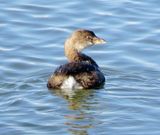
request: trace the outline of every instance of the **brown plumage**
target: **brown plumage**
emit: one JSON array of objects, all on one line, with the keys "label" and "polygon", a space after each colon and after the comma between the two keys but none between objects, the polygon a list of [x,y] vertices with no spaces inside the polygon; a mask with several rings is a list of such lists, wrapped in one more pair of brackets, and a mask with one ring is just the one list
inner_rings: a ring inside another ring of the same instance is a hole
[{"label": "brown plumage", "polygon": [[[71,75],[80,88],[86,89],[95,88],[99,87],[103,85],[105,81],[105,78],[101,71],[100,71],[98,66],[94,60],[90,57],[80,52],[83,50],[83,49],[95,44],[101,44],[106,42],[104,40],[97,37],[93,32],[88,30],[83,30],[81,29],[76,31],[66,40],[65,45],[65,54],[69,61],[69,63],[63,65],[57,68],[52,76],[49,78],[47,86],[50,88],[59,89],[63,89],[64,87],[65,80],[67,80]],[[76,88],[76,86],[72,86],[71,88]]]}]

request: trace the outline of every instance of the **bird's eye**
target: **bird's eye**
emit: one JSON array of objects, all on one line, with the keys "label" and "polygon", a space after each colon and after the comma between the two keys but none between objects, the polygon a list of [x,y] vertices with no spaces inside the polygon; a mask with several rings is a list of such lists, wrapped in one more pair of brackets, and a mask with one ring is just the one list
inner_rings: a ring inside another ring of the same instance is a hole
[{"label": "bird's eye", "polygon": [[86,36],[86,39],[90,39],[90,37],[88,36]]}]

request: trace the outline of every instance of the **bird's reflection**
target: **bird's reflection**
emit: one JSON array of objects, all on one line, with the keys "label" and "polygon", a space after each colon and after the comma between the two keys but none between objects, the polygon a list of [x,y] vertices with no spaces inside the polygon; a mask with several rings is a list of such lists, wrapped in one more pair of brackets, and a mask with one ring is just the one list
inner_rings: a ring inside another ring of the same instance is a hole
[{"label": "bird's reflection", "polygon": [[68,108],[70,113],[65,114],[64,118],[65,116],[66,122],[63,124],[67,125],[68,129],[68,131],[74,135],[86,135],[90,134],[88,132],[89,129],[94,127],[95,123],[95,119],[91,113],[89,111],[93,106],[91,99],[93,98],[94,94],[94,90],[85,90],[69,91],[69,89],[66,93],[64,90],[51,90],[52,93],[64,98],[65,99],[67,100],[68,104]]}]

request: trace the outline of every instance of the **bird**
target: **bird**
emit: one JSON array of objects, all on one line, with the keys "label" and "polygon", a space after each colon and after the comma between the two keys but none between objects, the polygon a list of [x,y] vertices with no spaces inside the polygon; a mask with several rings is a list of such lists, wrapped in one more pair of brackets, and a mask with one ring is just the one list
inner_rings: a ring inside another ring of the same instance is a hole
[{"label": "bird", "polygon": [[68,63],[62,65],[57,68],[56,69],[53,74],[49,77],[47,85],[48,88],[53,89],[88,89],[99,88],[103,86],[105,81],[105,78],[98,65],[92,58],[87,55],[83,53],[82,54],[83,49],[87,48],[94,45],[101,44],[105,44],[106,42],[105,40],[96,36],[94,32],[90,30],[84,29],[78,29],[73,32],[66,40],[64,45],[64,49],[65,55],[68,59]]}]

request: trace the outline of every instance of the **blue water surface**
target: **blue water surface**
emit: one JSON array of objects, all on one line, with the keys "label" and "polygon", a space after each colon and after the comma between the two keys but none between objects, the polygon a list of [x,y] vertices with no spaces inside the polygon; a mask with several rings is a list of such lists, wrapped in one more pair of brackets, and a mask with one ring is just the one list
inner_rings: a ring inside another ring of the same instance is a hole
[{"label": "blue water surface", "polygon": [[[51,0],[41,1],[31,0],[0,0],[0,95],[0,135],[26,135],[30,134],[41,135],[113,135],[160,135],[160,67],[160,0],[148,0],[144,1],[136,0],[97,0],[79,1]],[[105,87],[98,90],[79,91],[71,96],[59,91],[48,90],[46,86],[47,80],[50,74],[54,71],[57,66],[67,62],[67,60],[64,55],[63,45],[65,40],[72,32],[79,28],[89,29],[94,31],[96,35],[107,40],[107,44],[99,46],[94,46],[85,50],[84,53],[92,57],[100,66],[106,78]]]}]

